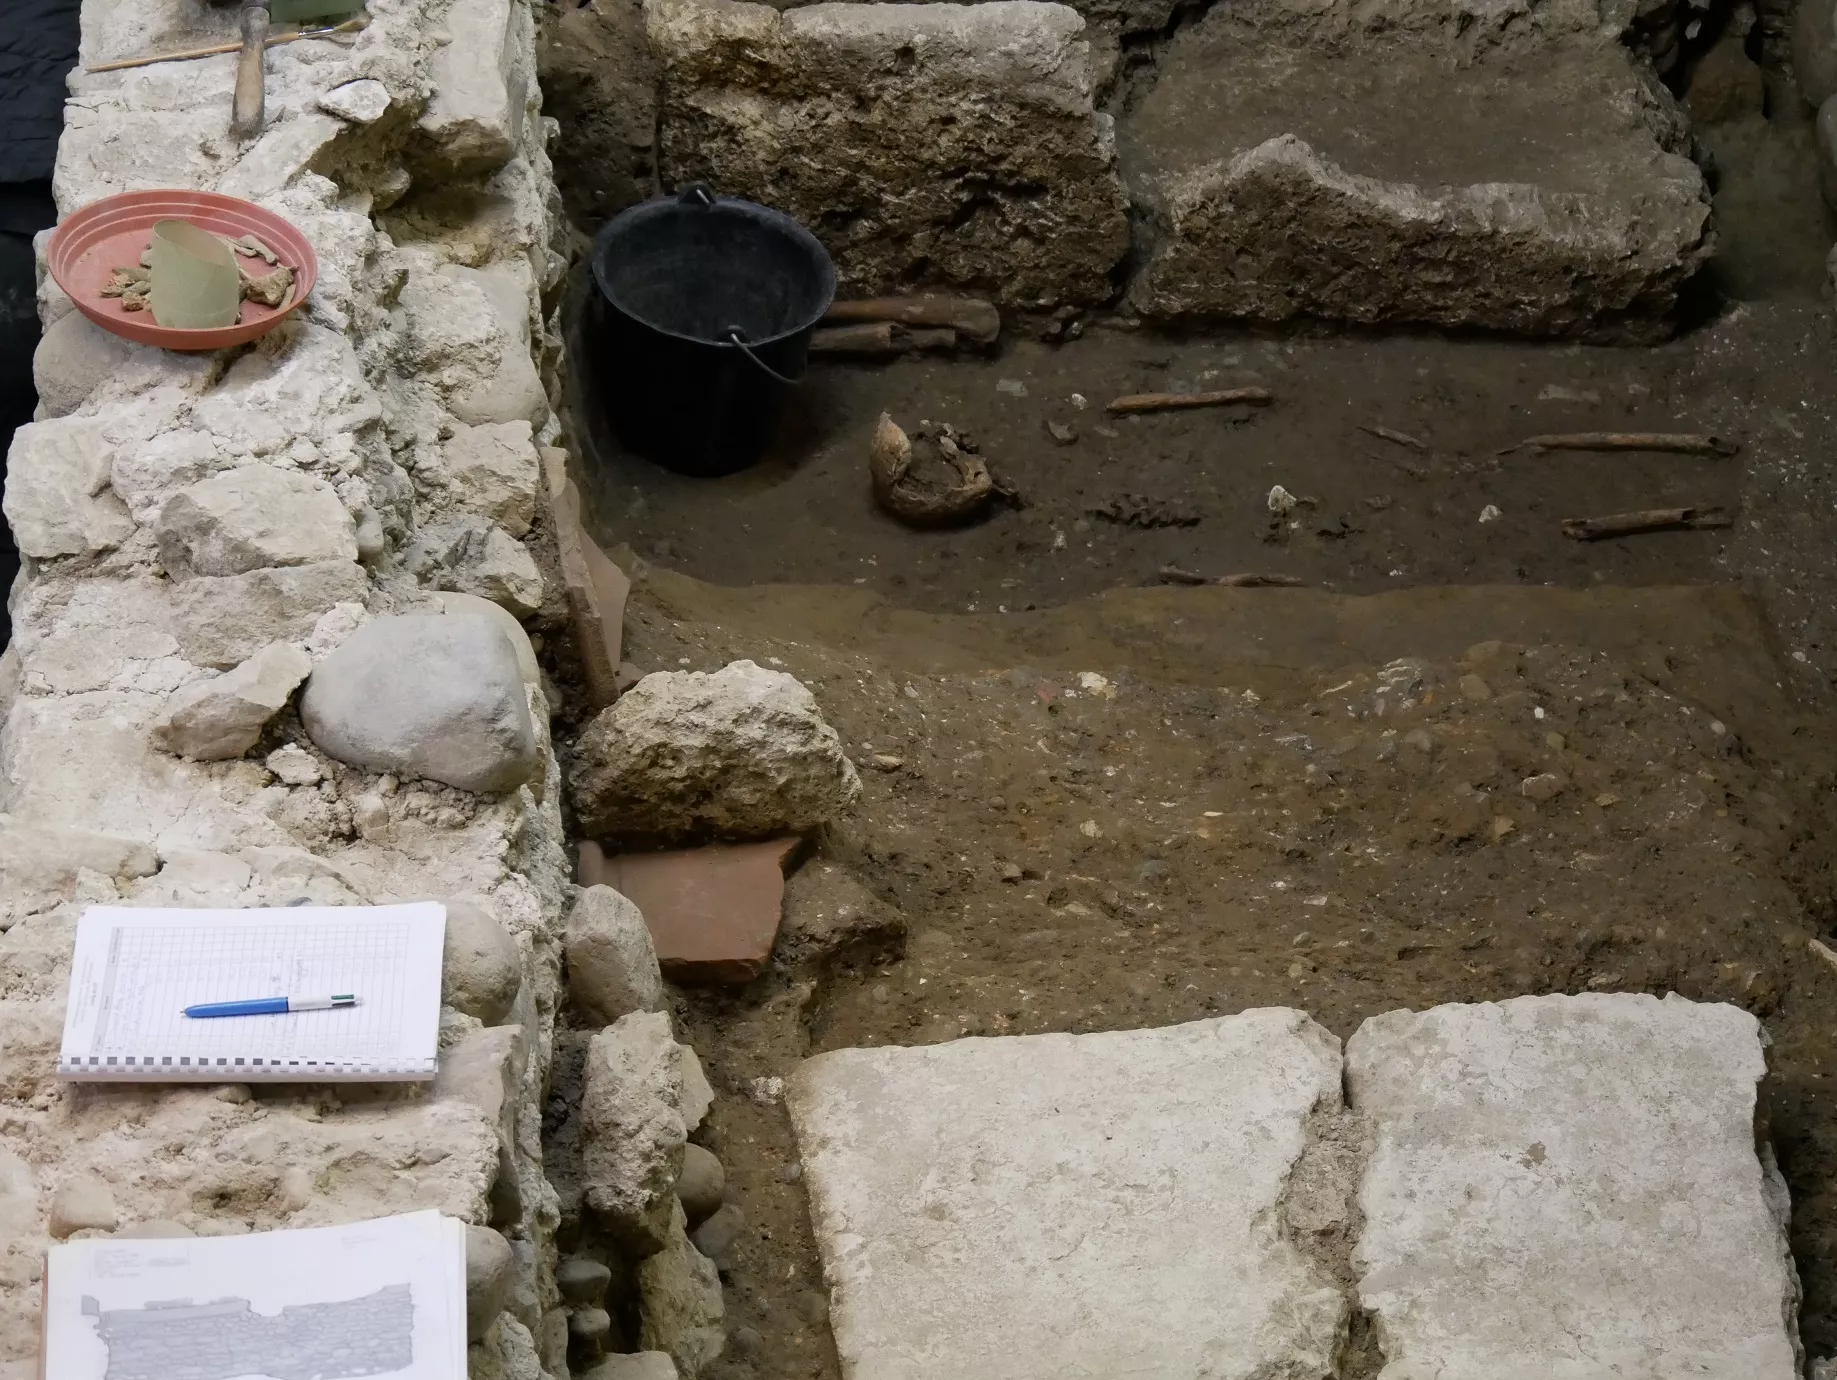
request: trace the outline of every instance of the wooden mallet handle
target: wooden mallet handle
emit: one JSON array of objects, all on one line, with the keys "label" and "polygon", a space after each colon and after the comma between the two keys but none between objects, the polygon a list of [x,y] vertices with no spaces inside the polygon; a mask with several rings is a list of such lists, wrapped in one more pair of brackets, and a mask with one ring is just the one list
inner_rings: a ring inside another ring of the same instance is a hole
[{"label": "wooden mallet handle", "polygon": [[251,2],[244,5],[242,13],[242,45],[234,89],[231,128],[237,138],[250,138],[260,133],[265,119],[265,94],[264,61],[270,18],[267,4]]}]

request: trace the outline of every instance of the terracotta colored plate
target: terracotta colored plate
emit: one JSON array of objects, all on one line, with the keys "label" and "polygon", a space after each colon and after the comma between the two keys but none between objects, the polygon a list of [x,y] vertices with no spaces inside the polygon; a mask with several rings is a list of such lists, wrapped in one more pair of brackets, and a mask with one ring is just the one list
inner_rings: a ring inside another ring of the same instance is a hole
[{"label": "terracotta colored plate", "polygon": [[[316,258],[306,237],[286,220],[244,200],[211,192],[175,189],[123,193],[99,200],[73,213],[58,226],[48,246],[48,267],[54,279],[84,315],[108,331],[137,342],[182,351],[214,350],[246,343],[262,336],[299,305],[312,290],[317,274]],[[177,329],[157,326],[150,311],[126,312],[118,299],[99,295],[116,267],[137,264],[150,242],[154,225],[164,219],[181,219],[230,238],[253,232],[295,273],[294,292],[279,309],[244,301],[237,325],[210,329]]]}]

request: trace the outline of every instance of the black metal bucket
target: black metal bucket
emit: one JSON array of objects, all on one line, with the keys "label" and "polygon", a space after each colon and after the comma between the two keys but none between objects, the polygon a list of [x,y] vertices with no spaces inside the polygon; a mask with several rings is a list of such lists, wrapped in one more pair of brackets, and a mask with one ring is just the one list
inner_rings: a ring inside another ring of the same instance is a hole
[{"label": "black metal bucket", "polygon": [[675,197],[653,199],[616,215],[596,236],[590,265],[596,285],[588,315],[589,375],[601,393],[599,403],[622,445],[673,471],[702,477],[733,473],[755,462],[771,444],[790,391],[803,375],[811,333],[832,302],[837,282],[825,248],[797,220],[746,200],[718,197],[699,183]]}]

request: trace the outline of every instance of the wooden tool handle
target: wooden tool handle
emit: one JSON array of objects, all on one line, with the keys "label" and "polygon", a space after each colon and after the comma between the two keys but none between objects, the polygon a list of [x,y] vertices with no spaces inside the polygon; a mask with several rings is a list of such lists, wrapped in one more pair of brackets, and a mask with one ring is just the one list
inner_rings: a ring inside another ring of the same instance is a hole
[{"label": "wooden tool handle", "polygon": [[232,133],[240,139],[258,135],[265,121],[264,59],[269,29],[269,10],[265,4],[247,3],[242,12],[242,46],[234,90],[231,127]]}]

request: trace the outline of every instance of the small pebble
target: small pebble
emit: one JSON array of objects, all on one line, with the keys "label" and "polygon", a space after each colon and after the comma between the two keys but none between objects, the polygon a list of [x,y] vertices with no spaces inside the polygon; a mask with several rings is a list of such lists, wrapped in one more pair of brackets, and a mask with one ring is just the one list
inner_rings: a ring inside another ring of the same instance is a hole
[{"label": "small pebble", "polygon": [[1024,382],[1017,379],[1000,379],[997,384],[997,391],[1005,395],[1020,398],[1028,397],[1028,391]]},{"label": "small pebble", "polygon": [[1558,732],[1553,731],[1545,735],[1546,745],[1555,750],[1561,751],[1567,748],[1567,741],[1564,735]]},{"label": "small pebble", "polygon": [[1547,802],[1559,796],[1567,785],[1566,779],[1559,773],[1542,773],[1525,778],[1521,783],[1520,790],[1525,798],[1538,802]]},{"label": "small pebble", "polygon": [[1487,682],[1478,675],[1470,673],[1461,677],[1458,685],[1461,695],[1470,701],[1483,702],[1491,699],[1493,692]]},{"label": "small pebble", "polygon": [[1061,445],[1070,445],[1075,443],[1077,439],[1077,431],[1070,425],[1049,421],[1046,424],[1046,429],[1053,440]]},{"label": "small pebble", "polygon": [[727,1259],[745,1227],[745,1215],[736,1204],[725,1204],[690,1234],[691,1242],[700,1253],[719,1264]]},{"label": "small pebble", "polygon": [[872,767],[883,772],[894,772],[904,766],[904,758],[889,754],[876,754],[870,759]]},{"label": "small pebble", "polygon": [[742,1358],[750,1358],[758,1356],[763,1351],[764,1341],[763,1336],[757,1329],[743,1325],[732,1330],[729,1334],[729,1347],[735,1355]]},{"label": "small pebble", "polygon": [[1002,865],[999,873],[1001,881],[1005,883],[1017,884],[1022,880],[1023,872],[1019,865],[1010,862]]}]

